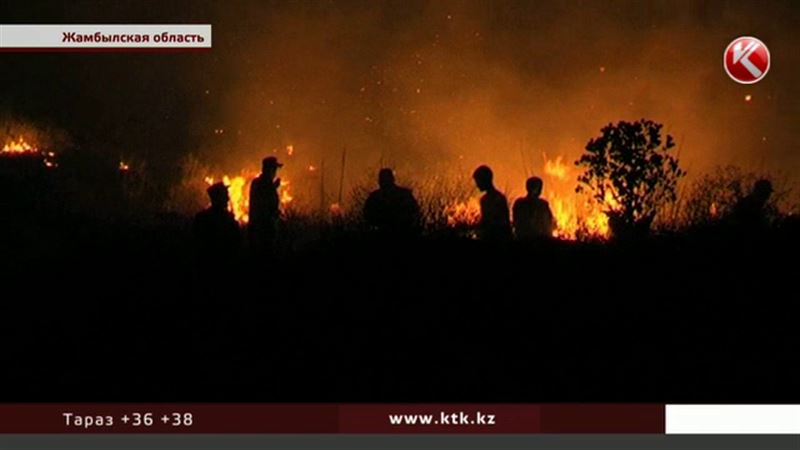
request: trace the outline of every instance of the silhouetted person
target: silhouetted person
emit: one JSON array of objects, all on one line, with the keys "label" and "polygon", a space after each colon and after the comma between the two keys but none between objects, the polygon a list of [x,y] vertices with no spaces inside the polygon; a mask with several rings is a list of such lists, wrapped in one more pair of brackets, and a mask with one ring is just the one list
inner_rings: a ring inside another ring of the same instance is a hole
[{"label": "silhouetted person", "polygon": [[482,165],[475,170],[473,174],[473,178],[479,190],[485,193],[480,200],[481,217],[479,224],[480,239],[493,241],[510,239],[511,235],[511,228],[508,205],[506,197],[496,189],[493,183],[493,172],[488,166]]},{"label": "silhouetted person", "polygon": [[541,179],[537,177],[531,177],[526,182],[527,196],[516,200],[512,209],[514,230],[517,238],[524,240],[552,237],[553,232],[555,227],[553,215],[550,209],[548,202],[540,197],[543,187],[543,183]]},{"label": "silhouetted person", "polygon": [[772,183],[766,179],[761,179],[755,182],[752,192],[737,202],[732,211],[731,218],[734,225],[742,231],[749,232],[758,231],[764,229],[768,225],[767,208],[768,201],[773,192]]},{"label": "silhouetted person", "polygon": [[201,260],[214,261],[236,256],[240,248],[241,240],[239,225],[232,213],[228,210],[229,198],[227,187],[219,181],[208,188],[207,192],[212,206],[196,214],[193,225],[193,230]]},{"label": "silhouetted person", "polygon": [[386,168],[379,170],[378,183],[380,188],[370,193],[365,203],[363,211],[365,221],[371,227],[386,235],[402,235],[409,236],[419,231],[420,219],[420,209],[419,205],[410,189],[402,187],[396,185],[394,173],[391,169]]},{"label": "silhouetted person", "polygon": [[273,248],[276,236],[278,222],[280,215],[280,200],[278,190],[280,186],[280,179],[276,177],[278,169],[283,166],[275,157],[267,157],[262,160],[262,173],[253,180],[250,187],[248,235],[252,249],[258,253],[269,251]]}]

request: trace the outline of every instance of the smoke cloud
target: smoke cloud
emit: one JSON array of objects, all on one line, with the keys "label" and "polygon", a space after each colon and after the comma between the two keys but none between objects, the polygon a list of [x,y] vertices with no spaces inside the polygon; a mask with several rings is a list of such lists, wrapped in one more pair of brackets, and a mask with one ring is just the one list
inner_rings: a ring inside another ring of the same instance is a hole
[{"label": "smoke cloud", "polygon": [[[693,175],[717,165],[736,164],[755,169],[800,173],[800,145],[795,129],[800,113],[797,88],[800,5],[792,1],[589,1],[323,1],[179,2],[164,4],[74,2],[68,6],[12,6],[8,22],[189,22],[213,24],[214,48],[210,52],[187,54],[79,54],[2,56],[15,71],[3,70],[3,108],[35,118],[48,117],[102,151],[142,157],[167,167],[191,152],[228,171],[257,167],[260,158],[275,151],[286,160],[288,144],[295,150],[286,172],[326,162],[329,189],[334,191],[343,149],[347,148],[347,185],[363,178],[361,173],[385,165],[396,167],[401,182],[443,171],[468,171],[481,162],[495,167],[499,187],[518,193],[525,175],[542,172],[543,154],[571,163],[606,123],[645,117],[661,122],[678,143],[682,165]],[[729,41],[740,35],[756,35],[770,47],[773,64],[766,79],[746,87],[729,80],[722,67],[722,54]]]}]

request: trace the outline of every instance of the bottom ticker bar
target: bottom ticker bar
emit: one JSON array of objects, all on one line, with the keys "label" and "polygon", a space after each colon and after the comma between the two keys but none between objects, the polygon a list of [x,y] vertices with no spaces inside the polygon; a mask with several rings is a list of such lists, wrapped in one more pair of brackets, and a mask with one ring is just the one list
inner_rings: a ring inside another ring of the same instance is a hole
[{"label": "bottom ticker bar", "polygon": [[418,449],[467,450],[629,450],[679,450],[692,449],[715,450],[797,450],[800,439],[796,436],[768,435],[764,436],[718,435],[712,436],[690,435],[619,435],[613,434],[591,435],[560,435],[548,434],[526,435],[389,435],[279,435],[118,435],[81,436],[75,435],[0,435],[0,448],[7,450],[127,450],[159,449],[164,450],[253,450],[275,449],[332,450],[400,450]]},{"label": "bottom ticker bar", "polygon": [[345,404],[8,404],[0,406],[0,433],[129,433],[263,433],[440,434],[625,433],[664,433],[664,405],[652,404]]},{"label": "bottom ticker bar", "polygon": [[0,404],[0,434],[225,434],[490,434],[792,434],[800,434],[800,405],[673,405],[651,404],[211,404],[111,404]]}]

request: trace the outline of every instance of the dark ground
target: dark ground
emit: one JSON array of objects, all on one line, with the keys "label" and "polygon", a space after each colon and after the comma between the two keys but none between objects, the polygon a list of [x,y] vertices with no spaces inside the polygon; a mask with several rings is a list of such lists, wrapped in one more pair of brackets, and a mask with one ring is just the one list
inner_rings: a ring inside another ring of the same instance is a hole
[{"label": "dark ground", "polygon": [[796,229],[784,228],[747,241],[712,230],[623,244],[492,245],[449,237],[388,244],[355,234],[332,235],[283,256],[268,267],[241,259],[219,262],[226,269],[212,276],[196,271],[190,237],[184,222],[134,226],[77,216],[37,216],[17,211],[3,216],[0,265],[3,369],[0,373],[0,401],[500,401],[797,402],[800,359],[796,307],[798,297],[797,260],[800,239]]}]

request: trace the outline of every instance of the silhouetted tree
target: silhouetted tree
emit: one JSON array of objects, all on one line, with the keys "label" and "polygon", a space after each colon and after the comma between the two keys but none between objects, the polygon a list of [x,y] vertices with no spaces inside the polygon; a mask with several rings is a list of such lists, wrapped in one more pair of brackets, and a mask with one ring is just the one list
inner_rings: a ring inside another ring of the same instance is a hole
[{"label": "silhouetted tree", "polygon": [[664,125],[645,119],[633,122],[620,121],[616,125],[610,124],[601,130],[602,136],[590,140],[585,147],[586,151],[575,164],[585,169],[578,179],[577,192],[591,191],[593,198],[604,206],[612,232],[617,237],[647,233],[659,208],[676,200],[677,181],[686,174],[679,167],[679,160],[668,152],[675,146],[672,136],[666,135],[666,142],[662,142],[661,129]]}]

